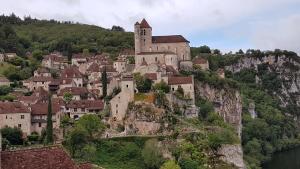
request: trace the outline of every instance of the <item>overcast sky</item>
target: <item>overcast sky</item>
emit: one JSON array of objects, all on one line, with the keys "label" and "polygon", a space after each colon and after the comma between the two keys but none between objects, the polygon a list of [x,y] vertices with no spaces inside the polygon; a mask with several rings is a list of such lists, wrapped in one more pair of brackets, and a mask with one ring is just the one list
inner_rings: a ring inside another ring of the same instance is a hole
[{"label": "overcast sky", "polygon": [[265,50],[278,48],[292,50],[300,53],[300,0],[0,0],[0,13],[9,14],[13,12],[17,15],[22,17],[29,15],[41,19],[45,19],[68,20],[83,23],[96,25],[109,28],[113,25],[118,25],[123,27],[128,31],[133,31],[133,24],[137,21],[146,18],[153,29],[153,35],[181,34],[191,41],[191,46],[209,45],[212,48],[218,48],[225,52],[232,50],[233,51],[240,49],[257,48]]}]

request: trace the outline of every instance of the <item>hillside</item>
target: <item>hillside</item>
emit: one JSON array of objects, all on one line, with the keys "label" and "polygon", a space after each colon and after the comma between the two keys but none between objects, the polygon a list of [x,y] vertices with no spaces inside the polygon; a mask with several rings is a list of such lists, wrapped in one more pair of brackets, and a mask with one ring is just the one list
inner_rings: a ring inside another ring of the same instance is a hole
[{"label": "hillside", "polygon": [[[56,50],[62,52],[66,55],[73,53],[78,53],[83,51],[83,49],[88,49],[90,52],[97,53],[107,52],[111,54],[116,55],[120,50],[133,47],[133,34],[130,32],[125,32],[123,28],[115,26],[111,29],[105,29],[97,26],[66,22],[60,22],[52,20],[49,21],[32,19],[28,17],[22,20],[14,15],[8,16],[1,15],[0,18],[0,37],[6,37],[8,42],[10,43],[0,42],[1,49],[7,52],[16,52],[21,56],[25,55],[25,51],[33,52],[36,50],[41,50],[45,54]],[[15,35],[8,38],[9,34]],[[16,45],[10,46],[11,42]],[[13,46],[18,46],[17,49]],[[13,34],[15,30],[16,35]]]}]

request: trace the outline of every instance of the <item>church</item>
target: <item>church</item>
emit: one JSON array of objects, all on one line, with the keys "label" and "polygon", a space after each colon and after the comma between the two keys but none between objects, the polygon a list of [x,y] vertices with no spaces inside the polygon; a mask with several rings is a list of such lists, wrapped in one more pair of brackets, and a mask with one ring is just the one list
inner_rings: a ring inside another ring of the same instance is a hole
[{"label": "church", "polygon": [[135,50],[135,68],[138,69],[143,66],[146,66],[154,64],[157,65],[172,66],[176,70],[180,69],[181,64],[189,64],[191,59],[189,41],[185,39],[182,35],[178,35],[156,36],[152,36],[152,28],[144,18],[140,23],[136,22],[134,26]]}]

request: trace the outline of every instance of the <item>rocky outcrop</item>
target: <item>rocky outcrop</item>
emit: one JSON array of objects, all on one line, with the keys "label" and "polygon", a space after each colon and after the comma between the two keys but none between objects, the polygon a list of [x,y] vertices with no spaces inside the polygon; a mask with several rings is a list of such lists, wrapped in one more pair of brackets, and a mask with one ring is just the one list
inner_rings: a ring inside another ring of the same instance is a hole
[{"label": "rocky outcrop", "polygon": [[[293,105],[300,106],[300,58],[296,56],[293,57],[284,55],[279,56],[269,55],[262,58],[257,57],[245,56],[240,58],[237,63],[225,67],[226,70],[231,72],[236,73],[246,68],[251,69],[258,71],[258,67],[263,64],[267,67],[269,72],[276,73],[279,79],[282,87],[277,91],[273,93],[278,97],[281,102],[281,107],[285,107],[288,105]],[[260,77],[256,76],[256,82],[260,84],[261,80]]]},{"label": "rocky outcrop", "polygon": [[224,145],[220,148],[218,153],[221,155],[221,160],[222,160],[227,163],[235,165],[238,169],[245,169],[245,165],[243,159],[243,153],[241,145],[237,144],[238,145]]},{"label": "rocky outcrop", "polygon": [[242,102],[240,94],[237,90],[233,89],[218,89],[211,86],[205,83],[197,81],[195,81],[195,88],[196,96],[206,99],[214,104],[215,111],[218,112],[221,117],[223,117],[224,121],[228,122],[234,126],[239,136],[241,136],[241,130],[242,126],[241,122],[242,116],[241,118],[242,110]]}]

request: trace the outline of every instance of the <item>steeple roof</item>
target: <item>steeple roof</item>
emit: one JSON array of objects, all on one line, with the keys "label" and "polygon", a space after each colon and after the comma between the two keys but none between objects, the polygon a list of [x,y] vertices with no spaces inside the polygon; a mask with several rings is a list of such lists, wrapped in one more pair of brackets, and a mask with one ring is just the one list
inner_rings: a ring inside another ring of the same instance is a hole
[{"label": "steeple roof", "polygon": [[143,28],[151,28],[151,27],[145,19],[143,19],[140,24],[140,27]]}]

